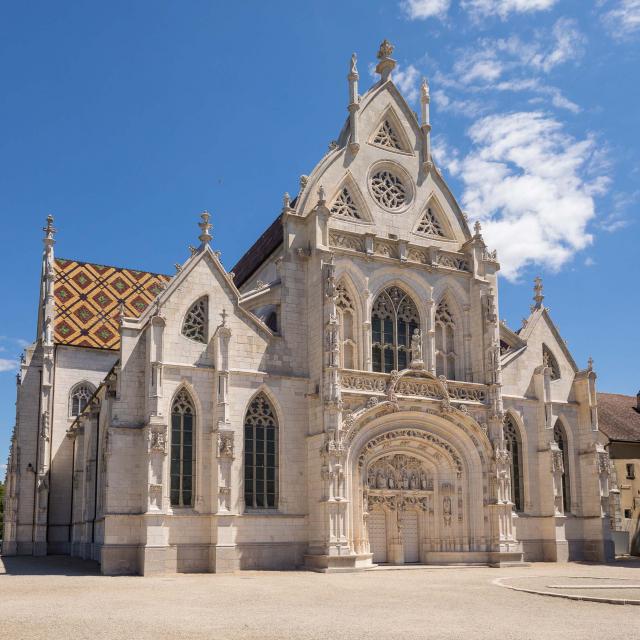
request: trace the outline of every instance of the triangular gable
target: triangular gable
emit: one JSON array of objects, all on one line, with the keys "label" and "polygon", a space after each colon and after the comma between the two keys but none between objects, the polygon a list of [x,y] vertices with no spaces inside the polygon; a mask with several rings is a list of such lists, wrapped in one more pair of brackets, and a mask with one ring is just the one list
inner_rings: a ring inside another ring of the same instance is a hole
[{"label": "triangular gable", "polygon": [[[576,373],[579,369],[564,340],[560,334],[556,326],[550,316],[546,308],[543,305],[541,308],[535,309],[527,320],[525,326],[522,330],[519,335],[523,340],[527,341],[532,334],[537,324],[542,318],[546,322],[557,344],[572,368]],[[540,357],[542,360],[542,353]]]},{"label": "triangular gable", "polygon": [[369,139],[369,144],[393,151],[412,154],[413,150],[406,132],[392,106],[390,104],[385,110],[375,126]]},{"label": "triangular gable", "polygon": [[359,187],[350,172],[347,172],[331,201],[329,208],[331,214],[337,218],[360,222],[372,222],[372,217]]},{"label": "triangular gable", "polygon": [[429,198],[427,204],[419,216],[413,230],[416,235],[427,236],[436,238],[453,239],[454,235],[445,213],[436,196],[433,193]]},{"label": "triangular gable", "polygon": [[208,259],[227,287],[230,300],[238,314],[248,320],[268,337],[272,337],[273,333],[263,322],[252,313],[243,308],[239,303],[240,293],[228,272],[224,268],[220,262],[218,255],[207,245],[201,250],[196,251],[185,263],[179,273],[174,276],[167,287],[158,297],[155,304],[151,305],[140,317],[135,323],[128,320],[127,324],[140,330],[156,312],[156,308],[162,306],[182,284],[200,261]]}]

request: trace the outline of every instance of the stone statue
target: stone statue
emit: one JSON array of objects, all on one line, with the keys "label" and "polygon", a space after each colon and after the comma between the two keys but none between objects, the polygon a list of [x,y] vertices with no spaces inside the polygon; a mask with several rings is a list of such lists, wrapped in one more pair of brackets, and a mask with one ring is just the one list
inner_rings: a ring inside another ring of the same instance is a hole
[{"label": "stone statue", "polygon": [[424,363],[422,357],[422,336],[419,328],[415,328],[411,337],[411,368],[424,368]]}]

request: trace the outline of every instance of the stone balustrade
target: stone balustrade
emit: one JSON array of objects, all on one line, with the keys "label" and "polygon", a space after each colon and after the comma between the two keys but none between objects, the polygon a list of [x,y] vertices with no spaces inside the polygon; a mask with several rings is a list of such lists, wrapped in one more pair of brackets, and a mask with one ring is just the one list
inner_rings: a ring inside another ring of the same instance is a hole
[{"label": "stone balustrade", "polygon": [[[391,374],[341,369],[340,374],[340,385],[343,392],[350,392],[385,395],[391,378]],[[399,396],[426,398],[436,400],[441,400],[445,398],[443,383],[438,380],[407,374],[398,380],[395,387],[395,393]],[[457,402],[480,403],[485,403],[487,399],[487,390],[484,384],[447,380],[446,385],[449,399]]]}]

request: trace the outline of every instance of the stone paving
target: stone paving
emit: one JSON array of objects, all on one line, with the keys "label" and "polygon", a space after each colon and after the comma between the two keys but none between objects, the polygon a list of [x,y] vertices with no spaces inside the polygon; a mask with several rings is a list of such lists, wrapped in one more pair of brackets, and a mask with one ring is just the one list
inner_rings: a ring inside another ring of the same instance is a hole
[{"label": "stone paving", "polygon": [[[482,567],[404,569],[341,574],[320,574],[305,572],[243,572],[235,574],[185,574],[154,577],[100,577],[96,565],[64,557],[26,558],[0,560],[0,639],[142,639],[293,639],[419,639],[426,638],[471,640],[475,638],[526,639],[564,638],[611,640],[634,637],[640,627],[640,607],[567,600],[514,591],[495,584],[496,579],[526,587],[573,586],[573,594],[584,590],[574,588],[583,584],[640,585],[640,561],[608,565],[562,564],[536,564],[526,568],[491,569]],[[638,592],[634,589],[611,589],[615,593]]]}]

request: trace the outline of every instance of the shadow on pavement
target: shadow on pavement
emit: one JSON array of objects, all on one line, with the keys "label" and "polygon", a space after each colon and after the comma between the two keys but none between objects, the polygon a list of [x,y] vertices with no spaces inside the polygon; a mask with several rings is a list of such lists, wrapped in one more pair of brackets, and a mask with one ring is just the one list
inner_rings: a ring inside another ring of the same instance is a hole
[{"label": "shadow on pavement", "polygon": [[64,575],[68,576],[101,575],[98,562],[60,555],[38,557],[28,556],[0,556],[0,575]]}]

